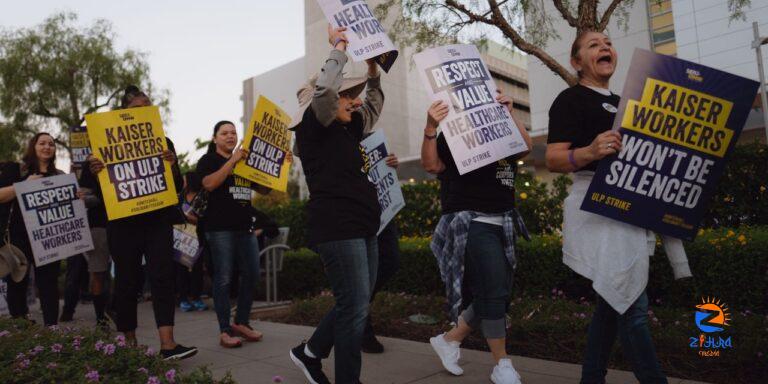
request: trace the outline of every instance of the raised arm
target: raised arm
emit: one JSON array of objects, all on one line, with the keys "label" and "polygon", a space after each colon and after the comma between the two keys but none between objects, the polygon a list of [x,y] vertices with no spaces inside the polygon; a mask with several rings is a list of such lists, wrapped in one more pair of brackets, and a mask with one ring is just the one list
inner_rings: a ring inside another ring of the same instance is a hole
[{"label": "raised arm", "polygon": [[339,97],[338,92],[342,83],[342,71],[348,59],[346,53],[347,42],[344,32],[347,28],[340,28],[332,29],[329,25],[329,42],[334,47],[324,65],[318,77],[316,84],[311,107],[317,119],[323,126],[327,127],[335,120],[338,107],[338,101]]},{"label": "raised arm", "polygon": [[[247,151],[242,148],[242,142],[233,152],[227,162],[218,169],[213,172],[206,175],[202,180],[202,187],[207,191],[212,192],[221,186],[232,172],[236,164],[242,159],[247,158]],[[210,172],[200,168],[200,164],[198,164],[197,171],[201,175]]]},{"label": "raised arm", "polygon": [[437,150],[437,128],[439,124],[447,115],[449,111],[449,106],[442,101],[437,101],[432,103],[428,111],[427,122],[424,132],[421,153],[421,162],[423,167],[428,173],[435,174],[439,174],[445,170],[445,165],[439,157]]},{"label": "raised arm", "polygon": [[384,95],[381,86],[381,82],[380,73],[377,65],[374,59],[367,59],[368,71],[367,73],[368,79],[366,86],[366,97],[363,105],[359,111],[363,118],[363,132],[368,133],[372,131],[380,115],[384,102]]}]

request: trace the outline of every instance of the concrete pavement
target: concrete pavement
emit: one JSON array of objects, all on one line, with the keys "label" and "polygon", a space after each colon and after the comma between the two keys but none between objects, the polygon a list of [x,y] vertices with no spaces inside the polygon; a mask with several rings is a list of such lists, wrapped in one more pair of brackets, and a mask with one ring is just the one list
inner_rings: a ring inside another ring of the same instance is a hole
[{"label": "concrete pavement", "polygon": [[[243,347],[235,349],[223,349],[218,344],[217,322],[213,311],[183,313],[177,310],[175,333],[177,341],[185,345],[196,345],[200,352],[194,357],[180,362],[181,370],[192,369],[197,366],[207,365],[218,378],[229,371],[239,383],[274,383],[273,378],[280,375],[283,383],[302,384],[306,381],[288,357],[288,350],[310,336],[313,329],[309,327],[257,321],[251,325],[265,334],[264,340],[256,343],[245,343]],[[363,354],[362,382],[368,384],[467,384],[490,383],[489,376],[493,366],[489,352],[462,350],[462,365],[466,374],[457,378],[445,372],[428,344],[392,338],[380,338],[386,349],[385,354],[377,355]],[[513,363],[526,384],[557,384],[578,383],[580,375],[580,365],[513,356]],[[136,333],[140,343],[158,348],[151,303],[140,303],[139,308],[139,328]],[[75,317],[77,325],[90,327],[94,325],[93,308],[89,305],[79,305]],[[608,383],[615,384],[637,383],[631,372],[609,370]],[[333,362],[332,357],[324,362],[325,370],[332,379]],[[699,382],[669,378],[670,384],[704,384]]]}]

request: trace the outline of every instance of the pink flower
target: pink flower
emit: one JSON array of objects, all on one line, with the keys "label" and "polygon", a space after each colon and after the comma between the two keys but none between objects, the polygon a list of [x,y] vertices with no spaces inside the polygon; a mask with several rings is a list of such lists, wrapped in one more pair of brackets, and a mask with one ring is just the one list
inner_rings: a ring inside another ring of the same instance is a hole
[{"label": "pink flower", "polygon": [[98,340],[95,344],[94,346],[96,351],[100,351],[103,347],[104,346],[104,342],[100,340]]},{"label": "pink flower", "polygon": [[98,371],[94,370],[90,370],[86,373],[85,378],[90,382],[99,382],[99,378],[100,379]]},{"label": "pink flower", "polygon": [[120,347],[124,347],[127,346],[125,337],[123,335],[119,335],[115,337],[115,341],[116,341],[118,346]]},{"label": "pink flower", "polygon": [[21,361],[19,365],[20,368],[25,369],[29,367],[30,365],[31,364],[29,359],[25,359]]},{"label": "pink flower", "polygon": [[170,369],[165,373],[165,377],[170,383],[174,383],[175,381],[176,370],[174,369]]},{"label": "pink flower", "polygon": [[151,347],[147,347],[145,354],[145,356],[154,356],[156,352]]},{"label": "pink flower", "polygon": [[31,356],[35,356],[41,352],[45,350],[45,347],[41,346],[42,345],[38,345],[31,350],[29,352]]},{"label": "pink flower", "polygon": [[61,344],[58,343],[51,346],[51,350],[56,353],[60,353],[62,351],[63,347]]},{"label": "pink flower", "polygon": [[4,337],[10,335],[10,332],[6,330],[2,330],[4,331],[0,331],[0,337]]},{"label": "pink flower", "polygon": [[150,376],[147,381],[146,384],[159,384],[161,383],[160,379],[156,376]]},{"label": "pink flower", "polygon": [[115,345],[110,343],[111,344],[108,344],[104,345],[103,350],[104,354],[108,356],[113,354],[114,353],[116,349]]},{"label": "pink flower", "polygon": [[58,365],[59,364],[55,363],[52,362],[47,365],[47,369],[54,369],[58,367]]},{"label": "pink flower", "polygon": [[18,353],[16,356],[16,360],[25,358],[26,355],[23,353]]},{"label": "pink flower", "polygon": [[144,367],[142,367],[136,370],[139,372],[141,372],[145,374],[148,374],[148,369]]}]

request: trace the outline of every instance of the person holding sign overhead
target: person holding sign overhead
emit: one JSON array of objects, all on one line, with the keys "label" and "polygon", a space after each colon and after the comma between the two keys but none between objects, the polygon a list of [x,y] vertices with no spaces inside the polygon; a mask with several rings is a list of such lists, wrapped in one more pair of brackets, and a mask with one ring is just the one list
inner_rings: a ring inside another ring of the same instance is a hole
[{"label": "person holding sign overhead", "polygon": [[[328,27],[329,42],[333,48],[321,71],[298,91],[299,111],[290,128],[296,131],[297,154],[301,157],[310,196],[307,206],[307,221],[309,244],[320,256],[336,300],[335,305],[322,320],[308,342],[300,344],[290,351],[290,357],[311,384],[325,384],[330,382],[322,370],[321,359],[327,358],[333,348],[335,356],[336,383],[359,384],[361,364],[361,346],[372,290],[375,285],[378,262],[376,235],[380,224],[380,208],[375,187],[366,174],[371,163],[362,155],[360,142],[365,131],[376,123],[383,107],[384,98],[380,82],[380,74],[374,61],[369,59],[367,77],[343,78],[342,70],[347,62],[345,29]],[[365,102],[358,97],[367,86]]]},{"label": "person holding sign overhead", "polygon": [[[515,191],[514,184],[518,160],[528,154],[528,150],[460,175],[443,132],[437,133],[438,124],[448,115],[448,106],[442,101],[436,101],[430,106],[422,144],[421,161],[426,171],[436,175],[440,181],[442,214],[432,239],[431,248],[436,256],[448,297],[451,318],[458,324],[448,332],[431,338],[430,343],[446,369],[453,375],[463,375],[463,369],[458,365],[460,343],[475,329],[481,329],[497,365],[492,369],[491,380],[497,384],[520,384],[520,378],[506,352],[506,315],[509,303],[516,259],[514,249],[518,235],[529,238],[521,217],[515,208]],[[499,92],[495,101],[507,108],[528,148],[532,147],[531,140],[522,122],[512,112],[512,100]],[[462,298],[462,283],[467,283],[472,298]],[[462,272],[466,270],[466,280]],[[462,305],[465,309],[459,314]]]},{"label": "person holding sign overhead", "polygon": [[[35,265],[31,246],[22,214],[13,184],[27,180],[32,180],[65,173],[55,167],[56,145],[52,136],[47,133],[37,133],[29,141],[20,163],[12,162],[5,163],[0,171],[0,204],[11,204],[7,230],[10,236],[10,243],[19,248],[24,254],[28,261],[28,265]],[[41,266],[35,266],[35,282],[38,290],[44,325],[49,326],[57,324],[59,308],[59,298],[58,277],[60,269],[60,260]],[[7,288],[7,299],[9,314],[15,318],[26,317],[29,313],[26,296],[29,282],[29,272],[27,272],[21,281],[15,281],[10,275],[6,278]]]},{"label": "person holding sign overhead", "polygon": [[[135,331],[137,327],[137,293],[141,288],[138,283],[142,258],[146,259],[152,293],[152,304],[161,344],[160,354],[165,359],[171,360],[188,358],[197,353],[197,348],[184,346],[175,342],[173,335],[175,304],[175,264],[172,258],[173,252],[173,224],[183,222],[182,213],[174,206],[109,221],[107,225],[107,234],[110,252],[115,264],[115,285],[114,304],[117,315],[117,330],[124,333],[129,342],[136,344]],[[122,109],[145,107],[152,105],[149,97],[135,86],[127,86],[121,101]],[[175,150],[172,142],[166,138],[166,147],[162,152],[163,164],[172,168],[173,180],[177,191],[181,188],[182,178],[176,160]],[[100,172],[105,171],[105,164],[98,158],[91,155],[88,159],[90,173],[84,173],[83,177],[96,177]],[[101,185],[94,180],[87,184],[98,186],[96,190],[103,202],[104,192]]]},{"label": "person holding sign overhead", "polygon": [[[611,349],[618,333],[627,359],[631,361],[634,373],[640,383],[668,383],[656,356],[648,325],[648,298],[645,291],[648,275],[649,255],[653,253],[656,238],[651,231],[584,211],[580,208],[599,161],[622,151],[622,136],[612,129],[620,98],[608,89],[610,79],[616,69],[617,55],[609,37],[600,32],[585,32],[577,36],[571,48],[571,64],[577,71],[579,83],[561,92],[549,110],[549,131],[546,161],[549,171],[573,174],[574,183],[564,204],[563,245],[563,261],[574,271],[591,280],[597,295],[597,304],[588,332],[588,341],[582,368],[581,383],[604,383]],[[666,252],[671,261],[677,278],[691,276],[681,240],[662,237]]]},{"label": "person holding sign overhead", "polygon": [[[248,156],[248,152],[238,145],[237,131],[233,123],[226,121],[219,121],[214,127],[212,140],[207,151],[198,162],[196,172],[202,180],[202,187],[209,192],[208,206],[202,218],[207,243],[209,247],[214,268],[213,285],[214,306],[218,318],[220,335],[220,346],[227,348],[240,347],[242,343],[239,337],[252,342],[260,341],[263,336],[261,332],[255,331],[249,324],[250,311],[253,303],[253,291],[259,279],[259,250],[257,237],[251,232],[251,202],[254,190],[263,194],[268,194],[271,190],[233,173],[235,166]],[[230,285],[235,262],[239,266],[240,276],[237,309],[234,324],[230,324]]]}]

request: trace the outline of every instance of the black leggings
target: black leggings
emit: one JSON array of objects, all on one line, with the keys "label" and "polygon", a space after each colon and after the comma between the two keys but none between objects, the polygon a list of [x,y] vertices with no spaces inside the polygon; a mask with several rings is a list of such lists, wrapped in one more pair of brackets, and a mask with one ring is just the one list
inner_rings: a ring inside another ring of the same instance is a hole
[{"label": "black leggings", "polygon": [[121,332],[133,332],[137,327],[137,293],[141,288],[140,279],[142,256],[146,259],[151,289],[153,310],[157,327],[174,326],[175,296],[175,265],[172,254],[173,238],[172,225],[165,223],[143,222],[140,226],[135,223],[110,223],[107,230],[110,253],[115,264],[115,276],[114,307],[117,313],[117,330]]},{"label": "black leggings", "polygon": [[[34,281],[39,293],[40,304],[43,314],[44,326],[57,325],[59,312],[59,298],[58,277],[60,269],[60,260],[40,267],[35,267],[31,248],[28,244],[18,245],[14,242],[26,255],[28,263],[30,269],[34,268]],[[29,310],[27,303],[27,291],[29,284],[29,271],[20,282],[14,282],[10,276],[5,279],[7,286],[7,302],[10,316],[14,318],[28,316]]]}]

